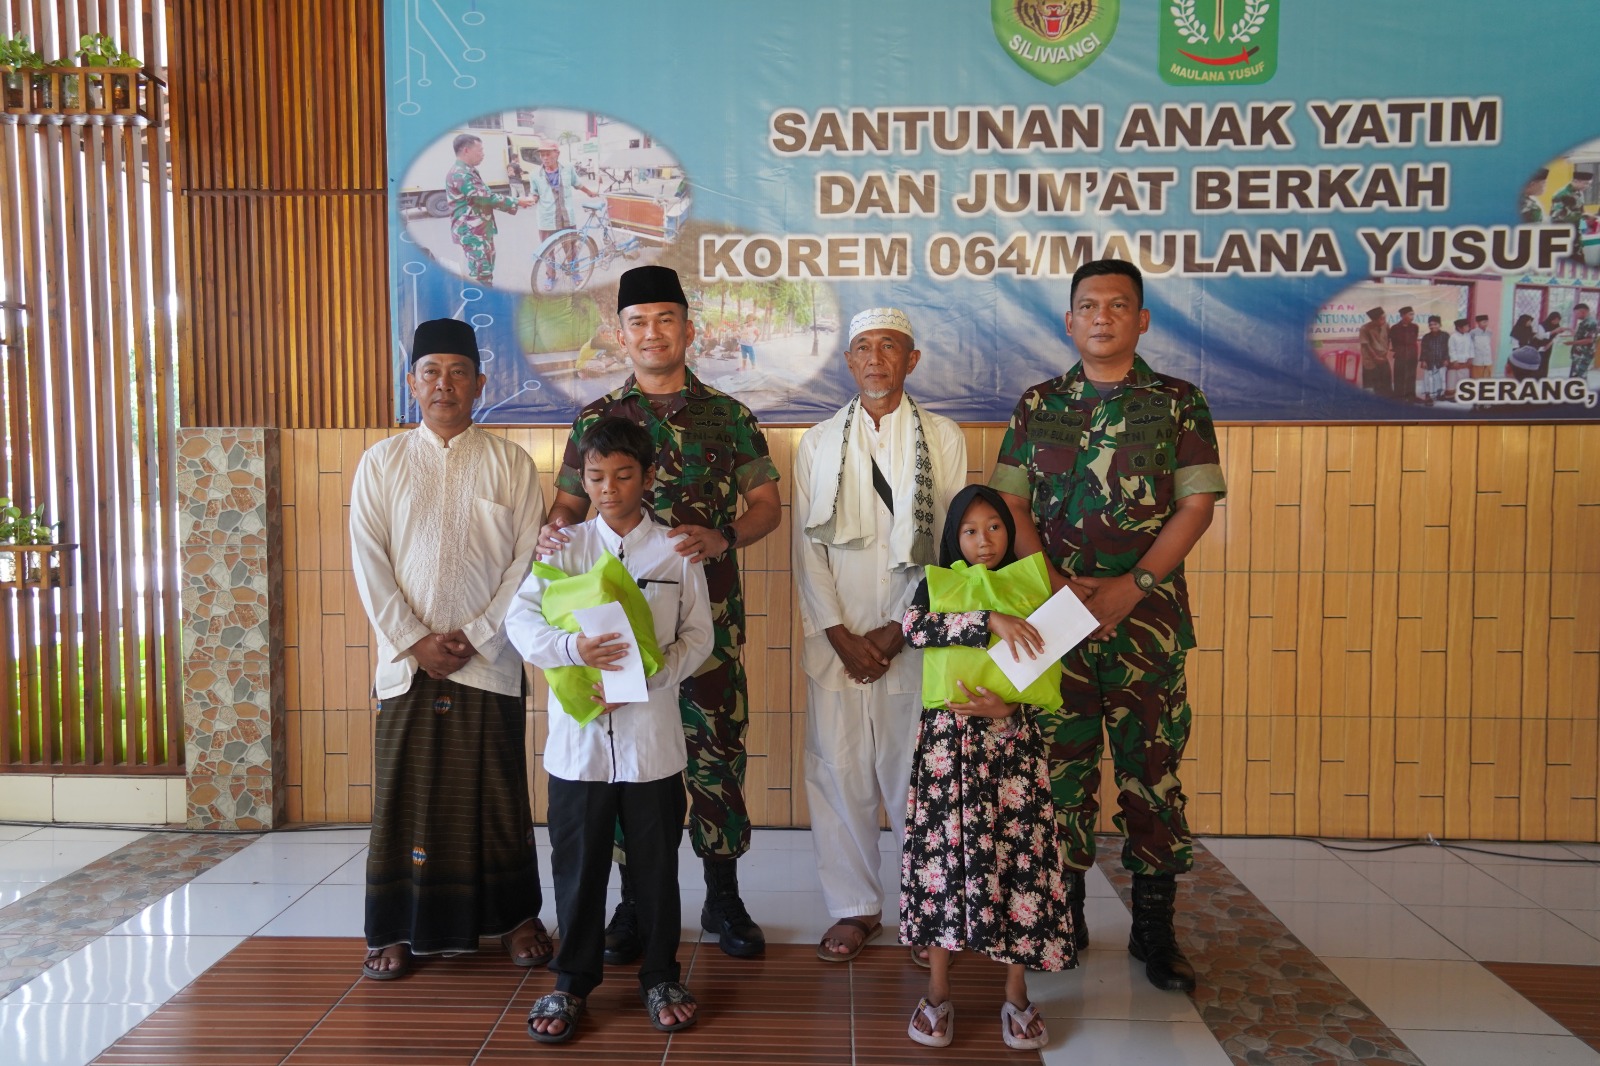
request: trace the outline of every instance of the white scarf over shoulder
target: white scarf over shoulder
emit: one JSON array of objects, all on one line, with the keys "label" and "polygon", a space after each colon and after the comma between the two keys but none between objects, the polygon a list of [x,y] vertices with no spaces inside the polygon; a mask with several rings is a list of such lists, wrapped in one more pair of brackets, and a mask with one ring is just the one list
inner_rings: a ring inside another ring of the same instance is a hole
[{"label": "white scarf over shoulder", "polygon": [[[820,434],[812,475],[810,513],[804,517],[806,536],[833,549],[858,550],[871,546],[875,541],[877,495],[871,475],[872,441],[858,397],[817,428]],[[933,564],[937,559],[932,529],[934,513],[932,465],[918,406],[905,394],[889,426],[896,437],[893,443],[894,469],[883,470],[895,502],[889,545],[892,565],[896,570]]]}]

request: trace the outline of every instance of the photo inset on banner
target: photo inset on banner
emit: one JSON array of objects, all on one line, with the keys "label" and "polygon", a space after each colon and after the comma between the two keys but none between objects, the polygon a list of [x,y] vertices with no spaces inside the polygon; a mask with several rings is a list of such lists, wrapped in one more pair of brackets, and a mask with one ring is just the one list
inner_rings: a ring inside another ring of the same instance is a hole
[{"label": "photo inset on banner", "polygon": [[676,238],[690,211],[690,185],[677,158],[643,131],[608,116],[591,112],[530,107],[485,113],[435,139],[409,164],[397,195],[408,239],[442,265],[471,283],[517,293],[563,297],[614,281],[626,268],[652,261]]},{"label": "photo inset on banner", "polygon": [[1310,346],[1324,369],[1348,385],[1397,403],[1454,409],[1463,415],[1500,408],[1594,407],[1600,375],[1594,368],[1596,340],[1600,338],[1600,276],[1576,260],[1565,260],[1551,274],[1397,276],[1361,282],[1347,288],[1321,308],[1310,328]]},{"label": "photo inset on banner", "polygon": [[[811,281],[703,282],[693,277],[692,245],[686,242],[666,253],[661,262],[678,270],[691,303],[690,316],[696,331],[687,353],[688,366],[701,381],[763,409],[779,409],[798,402],[818,388],[817,378],[843,366],[837,299],[830,285]],[[633,368],[616,335],[615,282],[592,291],[557,297],[530,297],[519,301],[514,318],[518,343],[526,364],[548,388],[578,407],[622,384]]]},{"label": "photo inset on banner", "polygon": [[1575,258],[1600,277],[1600,188],[1595,180],[1600,176],[1600,140],[1591,140],[1548,162],[1531,173],[1519,194],[1517,212],[1519,221],[1526,225],[1551,224],[1568,224],[1574,227]]}]

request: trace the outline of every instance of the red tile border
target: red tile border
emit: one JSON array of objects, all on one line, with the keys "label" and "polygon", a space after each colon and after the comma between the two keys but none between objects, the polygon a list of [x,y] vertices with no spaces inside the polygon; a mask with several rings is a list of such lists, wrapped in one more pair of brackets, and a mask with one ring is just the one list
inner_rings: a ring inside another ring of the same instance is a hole
[{"label": "red tile border", "polygon": [[1600,966],[1484,962],[1483,966],[1593,1049],[1600,1052]]},{"label": "red tile border", "polygon": [[553,974],[516,969],[493,947],[477,955],[428,961],[403,980],[379,984],[358,976],[364,946],[358,938],[250,938],[94,1060],[101,1066],[145,1066],[151,1062],[345,1066],[360,1062],[399,1061],[425,1066],[557,1059],[582,1064],[658,1062],[672,1064],[754,1061],[781,1066],[1028,1063],[1040,1061],[1037,1053],[1013,1053],[1000,1042],[997,1018],[1004,991],[1002,967],[958,967],[951,976],[966,1015],[989,1023],[959,1027],[950,1049],[920,1048],[905,1037],[905,1023],[927,980],[903,947],[873,947],[848,966],[820,964],[810,945],[772,945],[763,959],[734,960],[694,943],[682,947],[687,982],[703,1004],[700,1025],[669,1036],[651,1028],[629,969],[607,968],[608,982],[595,991],[573,1043],[551,1047],[534,1043],[525,1032],[525,1014],[537,997],[554,987]]}]

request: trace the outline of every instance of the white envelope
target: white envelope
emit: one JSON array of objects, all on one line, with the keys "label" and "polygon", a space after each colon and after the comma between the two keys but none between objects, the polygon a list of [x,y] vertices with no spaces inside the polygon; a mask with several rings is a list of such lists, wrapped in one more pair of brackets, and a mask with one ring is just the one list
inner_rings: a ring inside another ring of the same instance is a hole
[{"label": "white envelope", "polygon": [[1020,663],[1015,657],[1006,642],[998,642],[989,649],[989,655],[1018,690],[1024,689],[1035,680],[1050,666],[1097,629],[1098,622],[1069,586],[1064,586],[1027,618],[1039,633],[1044,643],[1044,650],[1031,660],[1019,647]]},{"label": "white envelope", "polygon": [[628,646],[627,655],[612,665],[621,666],[621,671],[601,671],[604,699],[610,703],[630,703],[647,701],[648,693],[642,660],[625,611],[621,603],[615,601],[592,607],[577,609],[572,612],[584,636],[595,637],[610,633],[621,633]]}]

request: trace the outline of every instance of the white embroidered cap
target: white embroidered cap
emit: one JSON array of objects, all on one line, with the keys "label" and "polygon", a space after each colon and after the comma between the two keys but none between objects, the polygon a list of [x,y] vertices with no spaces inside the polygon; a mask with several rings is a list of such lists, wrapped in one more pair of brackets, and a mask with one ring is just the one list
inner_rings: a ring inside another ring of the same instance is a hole
[{"label": "white embroidered cap", "polygon": [[914,333],[908,316],[902,311],[896,308],[881,307],[867,309],[855,315],[850,322],[848,343],[852,344],[860,334],[869,330],[882,329],[889,329],[901,332],[909,338],[914,338]]}]

